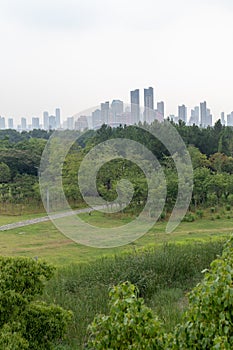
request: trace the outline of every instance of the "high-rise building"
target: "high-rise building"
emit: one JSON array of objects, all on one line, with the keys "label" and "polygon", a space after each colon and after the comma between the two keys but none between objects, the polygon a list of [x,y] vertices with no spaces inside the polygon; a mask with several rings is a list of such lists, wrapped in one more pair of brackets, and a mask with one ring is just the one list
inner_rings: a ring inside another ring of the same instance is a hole
[{"label": "high-rise building", "polygon": [[210,109],[207,108],[207,126],[212,126],[212,115]]},{"label": "high-rise building", "polygon": [[153,88],[151,87],[150,86],[147,90],[145,87],[144,92],[144,121],[150,124],[154,119],[155,118],[154,105],[154,97]]},{"label": "high-rise building", "polygon": [[5,129],[5,117],[1,117],[0,115],[0,129]]},{"label": "high-rise building", "polygon": [[32,117],[32,129],[39,129],[40,127],[39,118],[37,117]]},{"label": "high-rise building", "polygon": [[80,116],[75,122],[75,130],[80,130],[82,131],[88,128],[88,122],[87,117],[83,115],[84,116]]},{"label": "high-rise building", "polygon": [[48,119],[49,121],[49,130],[55,130],[56,128],[56,117],[54,115],[50,115]]},{"label": "high-rise building", "polygon": [[195,107],[193,107],[195,108],[191,110],[191,114],[189,122],[189,125],[194,125],[192,124],[199,125],[199,107],[197,106]]},{"label": "high-rise building", "polygon": [[46,110],[44,113],[43,111],[43,126],[44,130],[49,130],[49,114]]},{"label": "high-rise building", "polygon": [[113,100],[111,104],[111,109],[113,120],[111,121],[115,124],[117,121],[117,117],[122,116],[124,108],[123,105],[123,101],[119,100]]},{"label": "high-rise building", "polygon": [[68,117],[67,120],[67,129],[72,130],[74,129],[74,117]]},{"label": "high-rise building", "polygon": [[180,106],[178,106],[178,120],[180,120],[186,123],[187,123],[187,108],[184,104]]},{"label": "high-rise building", "polygon": [[109,103],[108,101],[104,103],[101,103],[101,123],[104,124],[109,124],[109,111],[110,113],[109,107]]},{"label": "high-rise building", "polygon": [[224,125],[226,124],[225,118],[225,114],[223,111],[221,114],[221,124]]},{"label": "high-rise building", "polygon": [[139,89],[135,89],[137,90],[130,91],[130,95],[131,109],[131,118],[132,124],[138,124],[140,120],[140,98]]},{"label": "high-rise building", "polygon": [[26,118],[22,117],[21,120],[21,130],[25,130],[23,131],[27,130],[27,122]]},{"label": "high-rise building", "polygon": [[101,122],[101,111],[100,109],[96,109],[93,113],[92,111],[92,124],[94,129],[95,129],[101,126],[102,125]]},{"label": "high-rise building", "polygon": [[207,105],[205,100],[204,102],[200,103],[200,123],[201,127],[205,127],[204,128],[208,126],[207,119]]},{"label": "high-rise building", "polygon": [[233,126],[233,112],[231,112],[231,113],[227,115],[227,126]]},{"label": "high-rise building", "polygon": [[158,102],[157,105],[157,111],[161,116],[163,120],[164,118],[165,113],[164,106],[164,102],[162,101],[160,102]]},{"label": "high-rise building", "polygon": [[10,129],[14,129],[14,122],[13,118],[8,118],[8,128]]},{"label": "high-rise building", "polygon": [[61,124],[60,111],[59,107],[58,109],[57,107],[55,111],[56,124],[56,128],[60,128]]}]

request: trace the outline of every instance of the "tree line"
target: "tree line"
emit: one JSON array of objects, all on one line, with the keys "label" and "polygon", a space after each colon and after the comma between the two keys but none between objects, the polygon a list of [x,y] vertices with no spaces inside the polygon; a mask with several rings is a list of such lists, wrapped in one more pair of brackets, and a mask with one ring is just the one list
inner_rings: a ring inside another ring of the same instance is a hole
[{"label": "tree line", "polygon": [[[184,141],[190,154],[193,166],[194,184],[191,205],[194,209],[201,206],[212,206],[224,204],[233,205],[233,146],[233,128],[222,125],[220,121],[216,122],[214,126],[203,129],[195,125],[188,126],[181,122],[173,125]],[[120,126],[114,129],[104,124],[100,129],[95,131],[91,130],[81,133],[77,131],[63,131],[64,135],[75,134],[77,139],[66,156],[62,173],[65,194],[72,207],[84,202],[78,183],[78,170],[83,158],[95,146],[107,140],[123,138],[135,141],[142,144],[156,156],[165,174],[167,185],[167,193],[165,210],[170,211],[174,205],[176,200],[178,184],[177,172],[173,158],[175,154],[170,154],[166,146],[152,136],[154,129],[162,132],[163,124],[156,121],[150,125],[143,124],[143,128],[135,126]],[[0,196],[1,212],[8,205],[18,205],[22,206],[34,204],[39,207],[41,203],[38,180],[38,175],[41,157],[45,146],[52,132],[41,130],[36,130],[20,133],[14,130],[0,130]],[[116,189],[120,179],[125,178],[130,180],[134,188],[134,194],[131,202],[127,209],[135,212],[145,205],[148,193],[148,183],[142,170],[135,163],[122,159],[118,159],[107,163],[99,170],[97,178],[97,186],[100,196],[109,201],[115,200],[117,194]],[[51,192],[51,196],[56,195],[56,187]],[[86,188],[87,195],[92,195]],[[83,175],[88,175],[88,171]],[[134,149],[136,159],[137,155]]]}]

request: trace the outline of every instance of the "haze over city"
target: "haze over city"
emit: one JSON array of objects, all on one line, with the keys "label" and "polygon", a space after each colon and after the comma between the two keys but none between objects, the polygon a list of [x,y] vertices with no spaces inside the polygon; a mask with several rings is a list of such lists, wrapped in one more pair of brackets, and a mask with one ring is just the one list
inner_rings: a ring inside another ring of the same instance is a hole
[{"label": "haze over city", "polygon": [[119,99],[129,103],[129,90],[153,86],[156,101],[165,101],[167,115],[177,113],[177,106],[184,104],[191,108],[206,100],[211,109],[214,121],[220,117],[222,110],[227,114],[233,110],[232,89],[233,72],[232,67],[232,46],[233,24],[231,19],[233,10],[233,2],[226,0],[155,1],[149,0],[142,1],[104,0],[97,1],[51,0],[46,1],[12,0],[2,0],[0,19],[1,59],[0,71],[1,77],[1,93],[0,114],[7,118],[11,117],[20,119],[22,117],[42,116],[43,110],[54,110],[58,105],[66,117],[108,100]]}]

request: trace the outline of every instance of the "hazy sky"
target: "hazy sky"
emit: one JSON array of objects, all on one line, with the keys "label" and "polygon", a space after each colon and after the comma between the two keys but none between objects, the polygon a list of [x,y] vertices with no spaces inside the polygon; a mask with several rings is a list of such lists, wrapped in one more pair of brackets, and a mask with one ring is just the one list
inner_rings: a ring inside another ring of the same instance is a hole
[{"label": "hazy sky", "polygon": [[97,105],[102,101],[118,98],[129,102],[129,91],[140,87],[142,99],[144,87],[153,86],[155,90],[155,101],[164,100],[166,104],[166,114],[177,114],[177,105],[185,103],[188,107],[192,107],[205,99],[216,118],[223,109],[227,113],[233,111],[233,0],[142,0],[28,0],[0,0],[0,39],[1,47],[0,62],[0,115],[5,116],[22,117],[41,116],[43,111],[47,110],[52,114],[56,106],[61,108],[63,116],[70,116],[84,109]]}]

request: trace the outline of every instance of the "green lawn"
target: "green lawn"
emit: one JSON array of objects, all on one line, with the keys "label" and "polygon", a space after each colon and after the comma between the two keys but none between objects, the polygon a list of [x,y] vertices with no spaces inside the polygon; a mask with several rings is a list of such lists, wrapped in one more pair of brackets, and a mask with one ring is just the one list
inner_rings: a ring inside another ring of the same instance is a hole
[{"label": "green lawn", "polygon": [[[144,248],[144,247],[162,244],[165,242],[175,242],[186,243],[190,241],[200,241],[213,240],[227,235],[233,232],[233,220],[224,218],[212,221],[206,218],[191,223],[183,222],[179,226],[173,233],[169,234],[165,233],[166,222],[158,222],[149,232],[139,239],[125,246],[117,248],[103,249],[93,248],[78,244],[74,242],[59,232],[55,226],[50,222],[45,222],[8,231],[0,232],[0,254],[14,256],[26,256],[44,258],[50,262],[60,266],[74,263],[87,262],[103,256],[116,254],[120,252]],[[124,224],[132,220],[127,216],[121,217],[116,215],[116,217],[108,216],[98,212],[94,212],[91,216],[87,214],[80,214],[81,218],[92,224],[107,227],[111,227]],[[29,215],[21,217],[17,220],[14,216],[11,220],[17,221],[21,221],[35,216]],[[11,221],[7,221],[8,217],[5,217],[6,223]],[[38,214],[38,216],[43,216],[43,214]],[[3,224],[4,220],[1,219]]]}]

